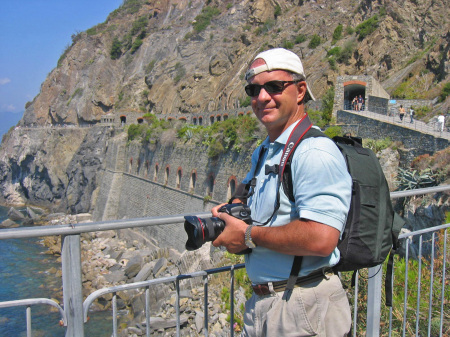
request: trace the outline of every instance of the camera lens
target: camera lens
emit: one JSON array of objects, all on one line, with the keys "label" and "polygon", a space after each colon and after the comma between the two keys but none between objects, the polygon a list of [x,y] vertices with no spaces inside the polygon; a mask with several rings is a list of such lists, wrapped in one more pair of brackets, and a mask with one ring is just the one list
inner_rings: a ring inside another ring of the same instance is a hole
[{"label": "camera lens", "polygon": [[210,241],[214,241],[218,237],[225,227],[225,222],[216,217],[213,217],[204,219],[194,216],[186,216],[184,225],[188,238],[185,246],[187,250],[195,250],[201,247],[205,242]]}]

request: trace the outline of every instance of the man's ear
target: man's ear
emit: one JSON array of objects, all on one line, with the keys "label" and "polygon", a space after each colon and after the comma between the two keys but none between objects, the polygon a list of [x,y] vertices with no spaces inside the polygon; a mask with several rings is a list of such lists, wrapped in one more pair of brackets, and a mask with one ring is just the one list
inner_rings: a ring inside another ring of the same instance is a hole
[{"label": "man's ear", "polygon": [[306,95],[307,90],[307,86],[305,81],[301,81],[297,83],[296,84],[298,92],[297,99],[297,103],[298,105],[302,103]]}]

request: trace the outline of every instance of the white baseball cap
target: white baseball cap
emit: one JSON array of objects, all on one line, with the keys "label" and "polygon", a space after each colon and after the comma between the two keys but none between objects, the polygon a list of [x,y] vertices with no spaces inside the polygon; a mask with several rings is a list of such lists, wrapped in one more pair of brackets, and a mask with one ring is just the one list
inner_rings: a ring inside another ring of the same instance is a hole
[{"label": "white baseball cap", "polygon": [[[260,53],[253,59],[252,63],[257,59],[263,59],[265,62],[265,64],[249,69],[246,73],[244,78],[248,81],[252,77],[258,74],[266,71],[281,70],[289,71],[289,72],[301,75],[306,82],[306,78],[301,60],[296,54],[290,51],[283,48],[275,48]],[[307,85],[307,90],[309,95],[312,100],[315,100],[314,96],[310,90],[308,83]]]}]

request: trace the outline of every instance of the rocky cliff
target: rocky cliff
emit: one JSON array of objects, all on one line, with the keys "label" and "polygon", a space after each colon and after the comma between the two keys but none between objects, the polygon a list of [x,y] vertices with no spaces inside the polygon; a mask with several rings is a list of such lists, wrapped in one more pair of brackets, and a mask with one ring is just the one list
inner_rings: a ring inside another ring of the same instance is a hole
[{"label": "rocky cliff", "polygon": [[445,0],[422,1],[362,0],[318,1],[260,0],[229,1],[199,0],[125,0],[121,7],[109,15],[105,22],[71,37],[74,41],[61,57],[58,64],[43,83],[40,94],[28,105],[21,125],[90,124],[98,122],[103,114],[122,110],[172,114],[236,108],[245,99],[243,74],[249,61],[260,51],[266,48],[281,46],[286,47],[301,55],[313,91],[319,98],[336,80],[336,76],[344,74],[367,74],[386,84],[386,89],[392,91],[408,77],[417,76],[413,84],[418,95],[434,98],[439,94],[442,84],[448,79],[449,67],[448,58],[450,38],[448,22],[448,5]]}]

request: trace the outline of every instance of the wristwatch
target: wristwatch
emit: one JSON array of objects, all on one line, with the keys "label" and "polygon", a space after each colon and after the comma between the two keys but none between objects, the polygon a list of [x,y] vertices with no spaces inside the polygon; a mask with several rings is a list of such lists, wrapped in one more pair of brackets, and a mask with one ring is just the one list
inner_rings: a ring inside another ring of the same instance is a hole
[{"label": "wristwatch", "polygon": [[256,244],[252,241],[251,234],[251,230],[253,226],[254,225],[249,225],[246,230],[245,233],[245,245],[251,249],[256,247]]}]

